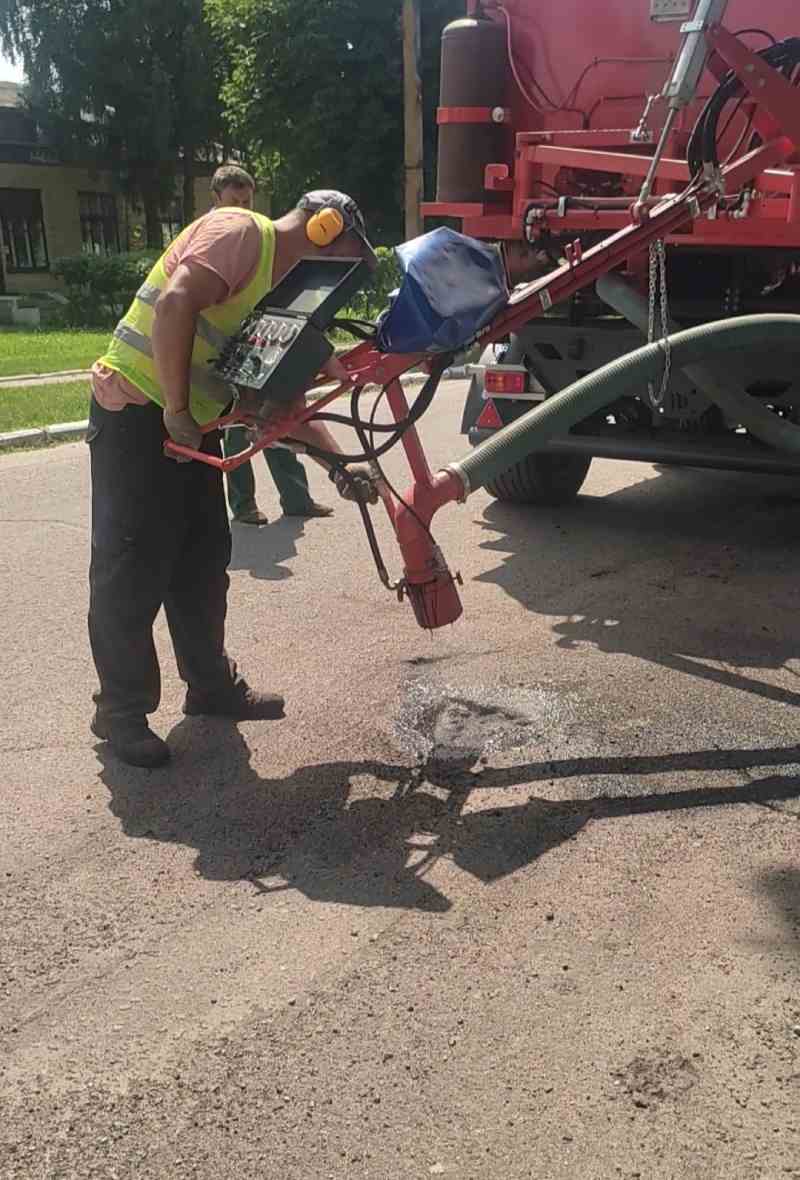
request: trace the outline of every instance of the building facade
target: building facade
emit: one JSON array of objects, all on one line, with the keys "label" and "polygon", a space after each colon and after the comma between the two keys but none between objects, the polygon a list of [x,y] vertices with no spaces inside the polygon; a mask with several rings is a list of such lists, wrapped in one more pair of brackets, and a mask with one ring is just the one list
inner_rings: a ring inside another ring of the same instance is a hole
[{"label": "building facade", "polygon": [[[35,123],[20,105],[20,88],[14,83],[0,81],[0,263],[0,282],[5,271],[5,291],[16,294],[59,288],[59,281],[51,271],[56,259],[81,253],[106,254],[139,249],[145,244],[144,213],[116,192],[112,173],[101,169],[62,164],[52,149],[40,141]],[[161,211],[162,236],[165,247],[183,225],[181,199],[177,196],[171,206]],[[196,216],[210,208],[208,174],[195,180]]]}]

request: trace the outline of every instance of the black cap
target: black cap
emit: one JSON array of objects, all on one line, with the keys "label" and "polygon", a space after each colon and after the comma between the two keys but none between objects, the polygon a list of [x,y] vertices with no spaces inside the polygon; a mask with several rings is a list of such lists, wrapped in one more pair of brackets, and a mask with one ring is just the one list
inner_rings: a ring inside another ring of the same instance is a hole
[{"label": "black cap", "polygon": [[374,251],[368,239],[365,218],[357,203],[348,195],[337,190],[315,190],[304,195],[298,203],[297,208],[309,212],[317,212],[326,208],[336,209],[341,214],[345,224],[346,230],[355,234],[360,238],[370,255],[375,258]]}]

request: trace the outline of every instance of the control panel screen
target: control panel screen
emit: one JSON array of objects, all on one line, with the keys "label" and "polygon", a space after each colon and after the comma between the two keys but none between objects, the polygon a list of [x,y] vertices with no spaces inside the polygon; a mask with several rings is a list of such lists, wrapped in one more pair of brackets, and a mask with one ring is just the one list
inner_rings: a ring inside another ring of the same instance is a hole
[{"label": "control panel screen", "polygon": [[315,285],[298,292],[286,306],[286,310],[308,316],[312,315],[320,308],[331,293],[338,285],[339,277],[329,273],[315,278]]},{"label": "control panel screen", "polygon": [[333,318],[354,291],[360,288],[367,277],[365,264],[359,259],[335,258],[331,259],[304,259],[297,263],[273,290],[268,293],[260,307],[271,310],[281,309],[313,320],[323,327],[326,321]]}]

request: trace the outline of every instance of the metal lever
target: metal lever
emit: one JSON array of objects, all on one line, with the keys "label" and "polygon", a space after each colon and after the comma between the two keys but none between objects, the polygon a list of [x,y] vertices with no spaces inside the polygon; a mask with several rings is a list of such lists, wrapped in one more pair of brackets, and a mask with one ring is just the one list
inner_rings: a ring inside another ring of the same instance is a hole
[{"label": "metal lever", "polygon": [[707,30],[722,22],[730,0],[700,0],[693,19],[680,27],[684,40],[670,77],[662,93],[672,110],[680,110],[694,98],[710,53],[706,38]]},{"label": "metal lever", "polygon": [[361,515],[370,548],[380,580],[384,587],[392,591],[398,590],[401,584],[392,582],[382,556],[368,506],[359,499],[357,502]]},{"label": "metal lever", "polygon": [[707,31],[722,21],[728,5],[728,0],[699,0],[694,19],[681,27],[683,43],[669,78],[660,96],[668,103],[668,112],[659,141],[634,209],[634,218],[643,217],[645,206],[651,195],[658,168],[665,153],[678,113],[694,98],[711,52],[706,37]]}]

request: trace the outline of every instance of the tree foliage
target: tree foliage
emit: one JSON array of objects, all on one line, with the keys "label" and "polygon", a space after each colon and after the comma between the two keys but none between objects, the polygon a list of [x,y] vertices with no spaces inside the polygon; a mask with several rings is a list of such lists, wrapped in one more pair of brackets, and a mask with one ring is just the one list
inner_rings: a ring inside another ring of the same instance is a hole
[{"label": "tree foliage", "polygon": [[203,16],[203,0],[32,0],[0,0],[0,40],[6,52],[23,63],[29,80],[28,102],[51,141],[67,159],[95,158],[114,169],[124,192],[145,204],[150,245],[158,244],[158,208],[173,194],[176,168],[183,169],[185,216],[193,216],[193,168],[197,151],[220,141],[222,128],[219,92],[218,54]]},{"label": "tree foliage", "polygon": [[[286,208],[305,190],[314,187],[335,187],[351,193],[362,205],[376,239],[395,241],[401,236],[403,191],[403,117],[402,0],[314,0],[314,4],[293,0],[206,0],[206,14],[224,49],[227,76],[222,91],[226,115],[236,139],[247,144],[272,192],[276,209]],[[435,123],[433,115],[438,99],[439,42],[442,26],[465,12],[465,0],[421,0],[423,29],[423,87],[426,109],[426,155],[429,167],[434,157]]]},{"label": "tree foliage", "polygon": [[[30,82],[29,102],[56,148],[68,159],[95,158],[115,170],[124,192],[145,204],[150,245],[158,239],[158,208],[172,193],[177,162],[184,162],[185,217],[193,214],[191,172],[196,153],[231,140],[241,145],[271,192],[276,212],[289,207],[303,191],[319,186],[342,188],[360,199],[376,240],[395,241],[402,235],[403,173],[402,0],[135,0],[0,0],[0,45],[23,63]],[[432,187],[441,28],[465,12],[465,0],[419,0],[422,10],[427,186]]]}]

